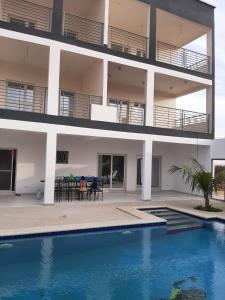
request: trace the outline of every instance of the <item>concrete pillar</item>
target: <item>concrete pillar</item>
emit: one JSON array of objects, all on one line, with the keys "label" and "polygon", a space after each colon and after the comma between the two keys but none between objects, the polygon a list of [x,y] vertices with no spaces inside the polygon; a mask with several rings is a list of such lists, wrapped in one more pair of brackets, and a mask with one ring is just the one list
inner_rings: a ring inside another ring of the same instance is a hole
[{"label": "concrete pillar", "polygon": [[153,126],[154,122],[153,123],[154,113],[154,88],[155,76],[154,71],[150,70],[148,70],[146,71],[146,75],[145,94],[145,106],[146,104],[145,113],[145,125],[148,126]]},{"label": "concrete pillar", "polygon": [[0,20],[4,19],[3,18],[2,5],[2,0],[0,0]]},{"label": "concrete pillar", "polygon": [[103,62],[103,76],[102,81],[103,79],[102,94],[102,104],[103,106],[107,106],[107,102],[108,90],[108,61],[104,59]]},{"label": "concrete pillar", "polygon": [[60,48],[56,45],[55,44],[50,46],[49,63],[48,84],[48,89],[47,110],[47,114],[56,115],[58,115],[59,111],[59,88],[60,68]]},{"label": "concrete pillar", "polygon": [[211,57],[210,58],[209,65],[209,70],[211,74],[212,72],[212,61],[213,45],[213,39],[212,30],[210,30],[207,34],[207,56]]},{"label": "concrete pillar", "polygon": [[151,192],[152,172],[152,140],[149,138],[143,142],[143,161],[142,180],[142,200],[151,200]]},{"label": "concrete pillar", "polygon": [[108,38],[109,22],[109,0],[105,0],[104,3],[104,30],[103,41],[104,45],[107,45],[108,43]]},{"label": "concrete pillar", "polygon": [[206,112],[209,116],[208,124],[209,128],[209,132],[212,133],[212,129],[213,115],[213,89],[212,87],[208,87],[206,90]]},{"label": "concrete pillar", "polygon": [[57,134],[54,132],[51,132],[51,131],[47,133],[46,144],[46,152],[45,173],[45,179],[44,200],[44,204],[49,205],[54,204],[54,195],[55,179],[56,161],[57,141]]},{"label": "concrete pillar", "polygon": [[137,190],[137,157],[136,152],[132,153],[129,153],[126,158],[126,166],[127,164],[126,173],[126,190],[128,191],[132,191],[132,192]]}]

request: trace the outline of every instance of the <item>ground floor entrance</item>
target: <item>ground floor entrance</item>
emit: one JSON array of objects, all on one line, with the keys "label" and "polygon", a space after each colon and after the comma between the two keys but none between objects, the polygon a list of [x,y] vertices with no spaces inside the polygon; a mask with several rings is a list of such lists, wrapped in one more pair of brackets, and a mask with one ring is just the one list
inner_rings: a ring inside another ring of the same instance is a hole
[{"label": "ground floor entrance", "polygon": [[[138,192],[142,200],[150,200],[152,191],[169,191],[190,192],[181,177],[169,174],[169,168],[173,165],[182,165],[189,162],[190,157],[196,157],[196,145],[148,140],[149,141],[121,138],[114,138],[95,136],[88,136],[76,135],[28,132],[24,131],[1,130],[0,143],[0,191],[14,191],[18,195],[38,195],[43,194],[41,198],[45,204],[53,204],[56,200],[55,196],[56,192],[56,182],[58,178],[62,178],[63,184],[66,178],[72,177],[76,180],[82,176],[89,178],[99,177],[103,182],[104,192],[113,191],[129,193],[129,196]],[[206,163],[209,162],[210,167],[210,154],[209,147],[198,145],[198,156],[200,161],[207,167]],[[61,191],[67,200],[72,198],[67,196],[67,191],[73,194],[73,189],[79,189],[79,181],[77,186],[69,186]]]},{"label": "ground floor entrance", "polygon": [[0,149],[0,191],[14,191],[15,187],[15,180],[16,162],[16,150],[2,149]]}]

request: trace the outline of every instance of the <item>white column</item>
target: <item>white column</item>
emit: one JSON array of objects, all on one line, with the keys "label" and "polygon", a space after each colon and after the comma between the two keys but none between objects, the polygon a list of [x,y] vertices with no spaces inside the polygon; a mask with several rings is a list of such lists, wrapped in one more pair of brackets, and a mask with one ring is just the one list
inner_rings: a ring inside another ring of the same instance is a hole
[{"label": "white column", "polygon": [[54,197],[55,177],[56,161],[57,141],[57,134],[54,132],[52,132],[51,131],[47,133],[46,142],[46,152],[45,173],[45,179],[44,200],[44,204],[48,205],[53,204],[54,204]]},{"label": "white column", "polygon": [[146,107],[145,110],[145,114],[146,126],[153,126],[154,108],[154,89],[155,75],[153,70],[147,70],[146,72],[146,76],[145,95],[145,103]]},{"label": "white column", "polygon": [[109,22],[109,0],[105,0],[104,3],[104,32],[103,41],[106,46],[108,43],[108,38]]},{"label": "white column", "polygon": [[0,19],[1,21],[3,16],[2,7],[2,0],[0,0]]},{"label": "white column", "polygon": [[210,30],[207,34],[207,56],[211,57],[210,58],[210,62],[209,67],[210,73],[212,70],[212,49],[213,45],[212,36],[212,30]]},{"label": "white column", "polygon": [[209,126],[209,130],[210,134],[212,130],[212,113],[213,107],[212,109],[213,102],[212,98],[213,96],[212,91],[212,87],[208,87],[206,90],[206,112],[209,116],[209,120],[208,122]]},{"label": "white column", "polygon": [[131,191],[136,191],[137,189],[137,156],[136,152],[129,152],[126,158],[126,190],[130,192]]},{"label": "white column", "polygon": [[151,200],[151,191],[152,171],[152,141],[150,137],[143,142],[143,161],[142,180],[142,200]]},{"label": "white column", "polygon": [[56,115],[58,115],[59,101],[59,88],[60,68],[60,48],[56,45],[51,45],[50,47],[49,62],[48,84],[48,91],[47,110],[47,114]]},{"label": "white column", "polygon": [[103,76],[102,80],[103,80],[102,90],[103,88],[102,93],[102,104],[103,106],[107,106],[107,102],[108,90],[108,61],[104,59],[103,62]]}]

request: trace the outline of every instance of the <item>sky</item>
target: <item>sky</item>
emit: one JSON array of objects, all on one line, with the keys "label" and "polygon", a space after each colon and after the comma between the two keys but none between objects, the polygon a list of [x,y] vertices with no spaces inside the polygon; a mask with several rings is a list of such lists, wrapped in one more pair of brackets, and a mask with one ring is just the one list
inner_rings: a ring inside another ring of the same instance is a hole
[{"label": "sky", "polygon": [[[215,93],[215,98],[216,108],[215,115],[216,127],[215,134],[217,138],[225,137],[225,0],[211,0],[207,2],[209,2],[216,5],[215,14],[215,56],[216,80],[215,84],[216,88]],[[191,95],[180,98],[178,102],[178,107],[184,109],[204,112],[205,108],[205,96],[204,92],[201,92]],[[197,51],[202,52],[204,46],[205,40],[198,39],[191,48]]]}]

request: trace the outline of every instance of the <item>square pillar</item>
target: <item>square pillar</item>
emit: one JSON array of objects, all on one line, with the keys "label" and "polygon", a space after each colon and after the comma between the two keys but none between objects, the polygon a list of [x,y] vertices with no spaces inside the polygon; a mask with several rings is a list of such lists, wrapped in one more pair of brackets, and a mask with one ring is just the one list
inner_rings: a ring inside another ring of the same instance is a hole
[{"label": "square pillar", "polygon": [[151,200],[151,195],[152,171],[152,140],[149,138],[143,142],[143,162],[142,181],[142,200],[147,200],[145,201]]},{"label": "square pillar", "polygon": [[103,43],[104,45],[108,45],[108,40],[109,24],[109,0],[104,0],[104,26],[103,39]]},{"label": "square pillar", "polygon": [[153,126],[154,122],[154,88],[155,76],[154,71],[150,70],[147,70],[146,72],[146,76],[145,95],[145,125],[148,126]]},{"label": "square pillar", "polygon": [[208,87],[206,90],[206,112],[209,116],[208,122],[209,132],[210,133],[212,133],[213,129],[213,124],[214,118],[213,113],[214,115],[213,108],[213,87]]},{"label": "square pillar", "polygon": [[103,106],[107,106],[108,88],[108,60],[105,60],[104,58],[103,63],[103,71],[102,75],[103,79],[102,77],[103,82],[102,89],[102,104]]},{"label": "square pillar", "polygon": [[45,205],[49,205],[54,204],[54,197],[55,179],[56,161],[57,141],[57,134],[54,132],[49,132],[47,133],[46,142],[46,152],[45,173],[45,180],[44,199],[44,203]]},{"label": "square pillar", "polygon": [[209,73],[212,74],[212,62],[213,56],[212,58],[213,54],[212,56],[213,50],[213,39],[212,28],[207,34],[206,38],[207,40],[207,56],[210,58],[209,63]]},{"label": "square pillar", "polygon": [[50,46],[49,63],[48,84],[48,91],[47,106],[46,113],[52,115],[58,115],[59,113],[59,88],[60,68],[60,48],[54,42],[54,44]]}]

